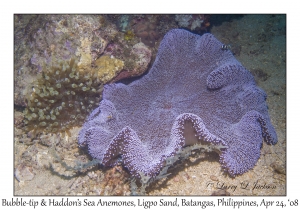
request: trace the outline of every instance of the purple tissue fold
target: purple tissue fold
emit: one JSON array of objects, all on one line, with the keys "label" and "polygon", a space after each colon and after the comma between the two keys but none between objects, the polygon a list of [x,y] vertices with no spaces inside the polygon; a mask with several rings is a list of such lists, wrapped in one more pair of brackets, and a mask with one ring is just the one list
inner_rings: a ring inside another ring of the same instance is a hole
[{"label": "purple tissue fold", "polygon": [[89,153],[92,157],[100,160],[104,166],[111,166],[121,160],[123,165],[127,168],[133,176],[139,177],[139,171],[149,176],[156,176],[164,166],[166,158],[174,156],[182,147],[196,143],[200,138],[204,141],[228,146],[220,155],[220,161],[224,169],[233,176],[243,173],[254,167],[259,158],[263,139],[270,144],[275,144],[277,140],[277,135],[270,121],[267,108],[265,92],[257,86],[253,77],[234,57],[230,51],[222,49],[222,44],[213,35],[208,33],[201,36],[179,29],[175,29],[168,32],[161,42],[155,62],[147,75],[127,85],[121,83],[105,85],[102,100],[98,108],[91,113],[79,134],[79,144],[88,146]]}]

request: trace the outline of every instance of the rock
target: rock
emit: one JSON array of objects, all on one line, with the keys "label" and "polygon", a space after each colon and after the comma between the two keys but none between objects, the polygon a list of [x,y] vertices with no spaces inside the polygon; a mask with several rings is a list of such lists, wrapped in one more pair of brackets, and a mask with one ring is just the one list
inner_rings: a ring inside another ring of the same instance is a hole
[{"label": "rock", "polygon": [[210,179],[214,181],[219,181],[219,180],[216,176],[212,175],[211,174]]},{"label": "rock", "polygon": [[276,172],[280,174],[286,174],[286,169],[284,165],[279,163],[280,162],[276,161],[270,164],[272,165],[270,165],[274,170]]},{"label": "rock", "polygon": [[230,196],[230,193],[225,190],[221,189],[221,190],[214,191],[211,195],[212,196]]},{"label": "rock", "polygon": [[24,114],[22,112],[16,111],[14,113],[14,125],[18,128],[20,128],[24,126],[23,120],[24,118]]},{"label": "rock", "polygon": [[15,171],[15,176],[16,178],[19,182],[24,181],[30,181],[34,178],[35,174],[33,172],[32,168],[21,164],[19,165],[18,165]]}]

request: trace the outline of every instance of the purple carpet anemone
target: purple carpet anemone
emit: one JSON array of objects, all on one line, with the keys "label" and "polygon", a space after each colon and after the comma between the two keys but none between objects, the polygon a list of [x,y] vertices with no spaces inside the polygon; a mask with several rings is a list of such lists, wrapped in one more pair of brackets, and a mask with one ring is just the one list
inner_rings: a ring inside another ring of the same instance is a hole
[{"label": "purple carpet anemone", "polygon": [[213,35],[208,33],[201,36],[179,29],[174,29],[167,33],[161,42],[155,62],[147,75],[127,85],[121,83],[105,85],[102,100],[98,108],[91,113],[79,134],[79,144],[88,146],[89,153],[93,158],[97,159],[105,166],[112,166],[120,161],[134,177],[142,177],[141,173],[148,177],[156,177],[171,158],[187,147],[195,145],[201,141],[215,145],[224,145],[220,153],[220,162],[225,170],[232,176],[245,173],[254,167],[259,158],[263,139],[270,144],[275,144],[277,140],[277,135],[270,121],[266,100],[266,93],[256,85],[254,78],[234,57],[230,51],[222,48],[222,44]]}]

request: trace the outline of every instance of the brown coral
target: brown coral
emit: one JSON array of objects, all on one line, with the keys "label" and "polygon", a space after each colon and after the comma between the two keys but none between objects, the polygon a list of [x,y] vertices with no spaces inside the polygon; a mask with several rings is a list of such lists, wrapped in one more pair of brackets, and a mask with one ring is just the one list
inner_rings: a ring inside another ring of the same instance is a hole
[{"label": "brown coral", "polygon": [[151,60],[152,54],[151,50],[144,44],[141,41],[133,46],[131,51],[130,53],[130,57],[126,60],[126,64],[128,64],[123,67],[127,69],[122,71],[110,82],[115,82],[120,80],[123,79],[141,75],[143,73],[147,70],[148,67]]},{"label": "brown coral", "polygon": [[155,29],[157,28],[155,24],[156,23],[149,22],[145,20],[142,20],[135,25],[134,26],[134,31],[136,35],[136,36],[140,37],[142,42],[146,45],[151,46],[149,47],[154,47],[156,41],[157,42],[159,39],[160,35],[158,31]]}]

